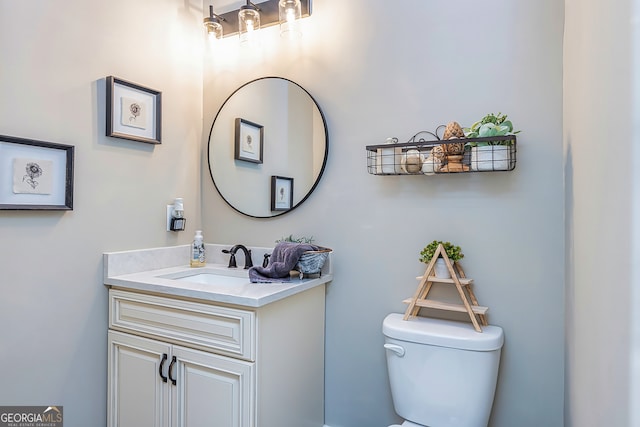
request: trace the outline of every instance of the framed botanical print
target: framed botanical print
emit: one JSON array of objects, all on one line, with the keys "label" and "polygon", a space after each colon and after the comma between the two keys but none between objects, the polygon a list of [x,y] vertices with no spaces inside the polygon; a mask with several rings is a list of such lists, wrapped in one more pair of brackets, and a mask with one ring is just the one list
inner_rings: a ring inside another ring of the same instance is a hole
[{"label": "framed botanical print", "polygon": [[271,176],[271,211],[284,211],[292,209],[293,193],[293,178],[277,176]]},{"label": "framed botanical print", "polygon": [[235,152],[234,159],[239,160],[256,163],[263,163],[264,140],[264,127],[260,125],[241,118],[236,118],[235,123]]},{"label": "framed botanical print", "polygon": [[155,144],[161,144],[161,92],[141,86],[137,84],[120,79],[110,75],[106,80],[106,136],[114,137]]},{"label": "framed botanical print", "polygon": [[0,135],[0,209],[11,210],[73,210],[74,156],[74,146]]}]

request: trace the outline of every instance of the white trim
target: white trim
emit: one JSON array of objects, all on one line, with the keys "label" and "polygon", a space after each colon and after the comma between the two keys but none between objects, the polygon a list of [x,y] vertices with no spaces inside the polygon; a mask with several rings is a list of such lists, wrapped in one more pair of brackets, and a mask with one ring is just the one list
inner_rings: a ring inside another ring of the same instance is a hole
[{"label": "white trim", "polygon": [[[640,291],[637,286],[640,282],[640,271],[636,268],[631,268],[630,277],[630,317],[629,358],[630,362],[629,371],[629,425],[640,425],[640,407],[632,402],[637,402],[640,397],[640,311],[637,307],[640,300]],[[640,211],[640,189],[636,183],[640,176],[640,171],[632,167],[630,189],[633,197],[631,207],[632,211],[631,238],[630,246],[631,250],[630,261],[635,260],[640,252],[640,221],[637,216]],[[634,0],[632,4],[631,31],[631,41],[632,59],[631,66],[632,70],[631,75],[637,77],[637,72],[640,68],[640,1]],[[638,116],[640,112],[640,80],[636,77],[632,83],[631,103],[632,107],[631,115],[632,119],[631,128],[640,124]],[[632,135],[633,142],[631,146],[633,156],[638,154],[637,144],[639,139],[637,135]]]}]

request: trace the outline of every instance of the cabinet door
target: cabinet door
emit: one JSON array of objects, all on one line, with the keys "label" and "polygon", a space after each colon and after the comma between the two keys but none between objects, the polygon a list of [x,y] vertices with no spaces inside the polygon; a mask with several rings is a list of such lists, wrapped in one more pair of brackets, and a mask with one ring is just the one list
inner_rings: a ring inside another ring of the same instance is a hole
[{"label": "cabinet door", "polygon": [[254,363],[239,360],[174,345],[173,354],[178,362],[174,364],[170,377],[176,380],[176,384],[171,390],[173,426],[178,427],[255,427],[255,382]]},{"label": "cabinet door", "polygon": [[170,361],[170,346],[165,343],[112,331],[108,331],[109,350],[108,361],[108,427],[168,427],[169,415],[169,388],[160,375],[166,376]]}]

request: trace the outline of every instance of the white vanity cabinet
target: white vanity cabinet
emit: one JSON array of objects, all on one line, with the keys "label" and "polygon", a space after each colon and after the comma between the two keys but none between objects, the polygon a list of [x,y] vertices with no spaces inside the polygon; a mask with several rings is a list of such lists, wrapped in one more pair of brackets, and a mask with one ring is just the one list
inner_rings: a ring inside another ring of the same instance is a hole
[{"label": "white vanity cabinet", "polygon": [[247,307],[183,297],[113,287],[109,290],[108,427],[322,427],[324,422],[324,320],[325,288],[323,284],[259,307]]}]

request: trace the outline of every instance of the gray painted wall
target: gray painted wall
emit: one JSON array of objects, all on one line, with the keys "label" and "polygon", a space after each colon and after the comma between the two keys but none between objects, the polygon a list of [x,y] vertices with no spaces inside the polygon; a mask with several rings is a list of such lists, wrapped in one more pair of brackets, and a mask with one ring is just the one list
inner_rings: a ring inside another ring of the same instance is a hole
[{"label": "gray painted wall", "polygon": [[[466,272],[475,279],[479,300],[490,307],[490,321],[505,328],[506,339],[491,426],[563,426],[564,374],[564,229],[567,238],[567,425],[588,426],[614,419],[619,425],[639,423],[628,390],[637,393],[638,363],[626,354],[639,345],[638,329],[623,327],[638,314],[619,301],[637,301],[637,275],[629,269],[638,252],[631,238],[638,228],[626,211],[637,208],[637,196],[617,210],[597,208],[624,200],[638,174],[618,155],[615,168],[602,168],[598,151],[604,139],[631,147],[631,112],[640,104],[636,89],[631,96],[619,72],[634,61],[618,61],[638,46],[627,43],[636,33],[634,2],[613,9],[598,1],[567,1],[567,40],[562,60],[564,4],[547,0],[438,3],[409,0],[395,6],[383,1],[316,1],[301,44],[292,48],[280,42],[276,28],[263,30],[263,50],[249,54],[232,39],[202,55],[201,1],[71,1],[23,2],[0,0],[0,134],[76,145],[75,208],[72,212],[0,211],[0,343],[0,365],[4,367],[0,404],[64,405],[66,426],[103,425],[106,400],[106,291],[101,284],[102,252],[188,243],[195,229],[202,226],[208,242],[267,245],[285,234],[313,234],[319,243],[335,248],[335,280],[327,293],[326,422],[333,427],[379,427],[397,421],[389,394],[380,327],[385,314],[405,309],[400,301],[411,294],[424,267],[417,260],[419,250],[432,239],[448,239],[464,247]],[[223,203],[211,183],[204,158],[210,122],[228,94],[247,80],[273,74],[293,79],[314,94],[327,116],[331,145],[325,176],[310,200],[291,214],[268,220],[244,218]],[[520,130],[517,166],[515,172],[427,177],[377,177],[366,174],[364,146],[395,136],[405,141],[415,133],[455,119],[465,126],[488,112],[506,111]],[[163,145],[155,146],[104,137],[104,76],[114,75],[163,91]],[[164,206],[175,197],[184,197],[188,231],[178,234],[164,232]],[[626,267],[613,279],[603,276],[595,263],[622,257]],[[564,106],[566,153],[563,157],[562,100],[563,68],[568,92]],[[621,126],[609,133],[593,125],[602,116]],[[589,249],[607,244],[613,256],[594,259]],[[564,221],[563,167],[567,182],[567,228]],[[363,24],[354,31],[353,15]],[[577,145],[589,148],[575,155]]]},{"label": "gray painted wall", "polygon": [[[281,41],[276,28],[262,30],[263,47],[260,53],[239,48],[237,40],[227,39],[205,58],[204,114],[206,134],[218,108],[233,90],[251,79],[274,74],[292,79],[307,89],[317,100],[326,115],[331,145],[325,175],[310,199],[291,213],[268,221],[239,216],[218,196],[203,164],[203,227],[207,241],[269,245],[282,235],[314,235],[319,243],[335,249],[335,278],[327,294],[326,379],[326,424],[332,427],[384,427],[398,420],[391,404],[380,323],[387,313],[404,311],[403,299],[412,295],[425,266],[417,262],[420,250],[433,239],[449,240],[463,247],[465,271],[474,279],[479,300],[490,307],[489,322],[504,327],[506,338],[491,426],[499,427],[556,426],[563,425],[564,353],[562,87],[563,3],[551,1],[427,2],[412,0],[395,5],[381,0],[315,1],[313,15],[304,21],[305,35],[299,45],[291,46]],[[420,130],[433,130],[437,125],[454,120],[466,126],[491,111],[508,113],[522,133],[519,137],[517,168],[514,172],[441,176],[386,177],[367,175],[365,147],[395,135],[404,142]]]}]

